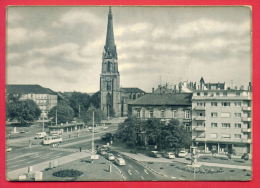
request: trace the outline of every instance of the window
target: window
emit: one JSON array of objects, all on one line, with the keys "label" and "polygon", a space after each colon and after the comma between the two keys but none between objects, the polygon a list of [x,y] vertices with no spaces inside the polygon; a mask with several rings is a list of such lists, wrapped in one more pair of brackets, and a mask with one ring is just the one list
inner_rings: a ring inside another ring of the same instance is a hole
[{"label": "window", "polygon": [[223,92],[223,96],[227,96],[227,92]]},{"label": "window", "polygon": [[205,102],[197,102],[197,106],[205,106]]},{"label": "window", "polygon": [[237,106],[241,106],[241,102],[234,102],[234,105]]},{"label": "window", "polygon": [[208,96],[208,92],[204,92],[204,96]]},{"label": "window", "polygon": [[211,137],[209,138],[217,138],[217,136],[218,138],[217,133],[212,133],[208,135]]},{"label": "window", "polygon": [[185,119],[190,119],[191,117],[191,115],[190,110],[185,110]]},{"label": "window", "polygon": [[211,117],[217,117],[218,116],[217,112],[212,112],[211,115]]},{"label": "window", "polygon": [[217,123],[211,123],[211,128],[217,128],[217,126],[218,128]]},{"label": "window", "polygon": [[235,123],[235,128],[241,128],[241,123]]},{"label": "window", "polygon": [[222,106],[230,106],[230,102],[222,102]]},{"label": "window", "polygon": [[205,123],[199,122],[197,122],[197,126],[205,126]]},{"label": "window", "polygon": [[149,117],[152,118],[153,118],[153,110],[150,110],[149,113]]},{"label": "window", "polygon": [[161,110],[161,118],[165,118],[165,111],[163,110]]},{"label": "window", "polygon": [[238,90],[236,93],[236,96],[240,96],[240,92]]},{"label": "window", "polygon": [[230,128],[230,123],[222,123],[222,128]]},{"label": "window", "polygon": [[140,118],[140,110],[137,110],[137,118]]},{"label": "window", "polygon": [[142,109],[142,117],[145,118],[145,109]]},{"label": "window", "polygon": [[220,96],[220,93],[218,92],[216,92],[216,96]]},{"label": "window", "polygon": [[199,93],[198,91],[197,96],[200,96],[200,92]]},{"label": "window", "polygon": [[185,123],[185,127],[186,131],[191,131],[191,127],[189,123]]},{"label": "window", "polygon": [[234,138],[241,139],[241,134],[234,134]]},{"label": "window", "polygon": [[176,110],[172,110],[172,118],[175,118],[176,116]]},{"label": "window", "polygon": [[211,102],[211,106],[217,106],[217,102]]},{"label": "window", "polygon": [[226,118],[227,118],[231,117],[230,113],[224,112],[222,112],[221,115],[221,117]]},{"label": "window", "polygon": [[221,137],[224,138],[231,138],[231,135],[229,134],[222,134]]},{"label": "window", "polygon": [[241,113],[235,113],[235,117],[241,117]]}]

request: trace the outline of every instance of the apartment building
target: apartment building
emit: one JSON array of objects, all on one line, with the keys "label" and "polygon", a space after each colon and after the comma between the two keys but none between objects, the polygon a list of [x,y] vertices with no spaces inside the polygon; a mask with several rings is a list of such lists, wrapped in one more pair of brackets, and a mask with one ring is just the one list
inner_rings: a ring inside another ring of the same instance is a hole
[{"label": "apartment building", "polygon": [[13,94],[19,96],[19,100],[24,100],[28,99],[32,100],[37,104],[41,111],[41,118],[47,118],[48,113],[52,107],[56,106],[57,104],[57,94],[50,89],[42,87],[43,86],[37,85],[7,85],[6,88],[7,95],[9,94]]},{"label": "apartment building", "polygon": [[252,139],[251,135],[252,131],[252,119],[251,88],[251,84],[248,90],[239,89],[225,89],[221,88],[215,89],[199,89],[193,91],[192,104],[192,134],[193,144],[203,151],[210,152],[211,150],[215,150],[219,153],[225,153],[234,150],[238,154],[251,153]]}]

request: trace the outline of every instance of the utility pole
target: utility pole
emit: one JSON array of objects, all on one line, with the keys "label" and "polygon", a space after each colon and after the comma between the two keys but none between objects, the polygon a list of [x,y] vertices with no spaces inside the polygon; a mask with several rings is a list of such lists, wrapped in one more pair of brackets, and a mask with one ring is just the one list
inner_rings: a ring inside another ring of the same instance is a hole
[{"label": "utility pole", "polygon": [[57,126],[57,107],[56,109],[56,115],[55,120]]},{"label": "utility pole", "polygon": [[80,111],[81,109],[79,104],[79,108],[78,113],[79,111],[78,117],[80,120]]},{"label": "utility pole", "polygon": [[94,117],[95,119],[94,115],[95,117],[94,111],[93,109],[93,115],[92,128],[92,155],[94,155]]},{"label": "utility pole", "polygon": [[44,126],[45,128],[44,123],[44,115],[43,117],[43,123],[42,132],[44,132]]}]

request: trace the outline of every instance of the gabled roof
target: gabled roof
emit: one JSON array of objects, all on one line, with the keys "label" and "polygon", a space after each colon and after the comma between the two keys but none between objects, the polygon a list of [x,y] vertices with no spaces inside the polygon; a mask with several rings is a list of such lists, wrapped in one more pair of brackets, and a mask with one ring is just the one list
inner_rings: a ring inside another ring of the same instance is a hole
[{"label": "gabled roof", "polygon": [[146,92],[138,88],[120,88],[120,92],[129,93],[146,93]]},{"label": "gabled roof", "polygon": [[6,85],[6,89],[7,93],[13,93],[18,94],[16,93],[25,94],[31,93],[34,94],[56,94],[55,92],[48,88],[45,88],[39,85]]},{"label": "gabled roof", "polygon": [[130,104],[135,105],[186,105],[184,106],[193,104],[192,103],[191,98],[192,100],[192,94],[188,93],[169,94],[165,94],[149,93],[151,94],[147,94],[131,102]]}]

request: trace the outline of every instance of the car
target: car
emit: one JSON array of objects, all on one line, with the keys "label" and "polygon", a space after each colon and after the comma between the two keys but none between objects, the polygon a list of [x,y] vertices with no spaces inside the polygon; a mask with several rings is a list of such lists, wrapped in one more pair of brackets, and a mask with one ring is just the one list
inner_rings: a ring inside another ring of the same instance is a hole
[{"label": "car", "polygon": [[120,165],[118,166],[122,166],[126,165],[125,160],[123,158],[117,157],[115,160],[115,164]]},{"label": "car", "polygon": [[174,159],[175,157],[174,153],[172,152],[166,152],[165,154],[164,152],[164,157],[170,159]]},{"label": "car", "polygon": [[11,152],[12,150],[12,148],[10,147],[6,149],[6,152]]},{"label": "car", "polygon": [[43,138],[47,136],[47,133],[45,132],[39,132],[38,134],[37,132],[34,138],[36,139],[40,139]]},{"label": "car", "polygon": [[160,156],[159,152],[157,151],[150,151],[148,154],[148,156],[156,158],[159,158]]},{"label": "car", "polygon": [[113,161],[111,160],[115,160],[115,156],[113,154],[109,153],[108,152],[105,156],[108,160]]},{"label": "car", "polygon": [[184,150],[182,150],[178,153],[178,157],[183,158],[185,158],[188,154],[188,152]]}]

